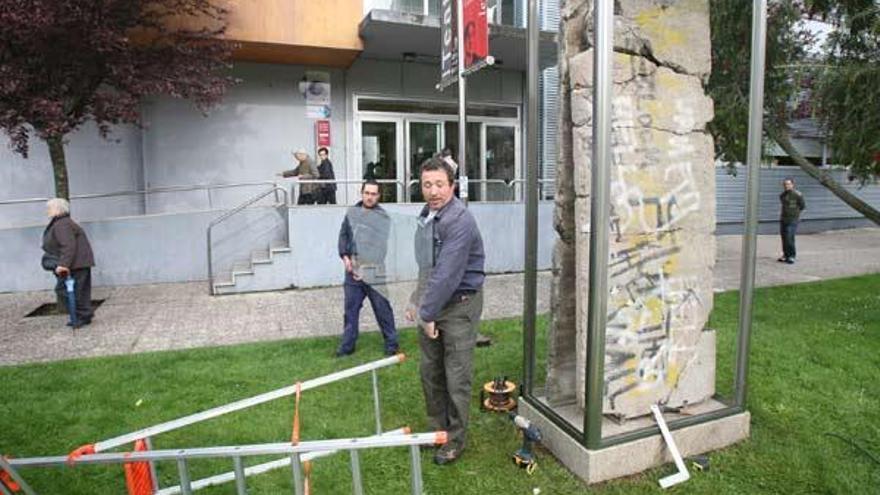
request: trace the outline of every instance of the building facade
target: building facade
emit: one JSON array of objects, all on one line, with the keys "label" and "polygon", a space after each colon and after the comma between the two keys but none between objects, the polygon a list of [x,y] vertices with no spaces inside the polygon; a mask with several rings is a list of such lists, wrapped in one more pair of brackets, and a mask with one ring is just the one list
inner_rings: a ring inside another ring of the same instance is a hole
[{"label": "building facade", "polygon": [[[118,127],[104,140],[91,124],[70,135],[66,146],[73,214],[93,238],[98,257],[95,284],[108,285],[205,280],[212,274],[233,272],[242,255],[264,250],[283,238],[295,265],[274,287],[327,285],[341,281],[332,242],[344,211],[342,206],[292,207],[282,215],[265,201],[255,204],[263,207],[216,228],[206,250],[206,233],[219,216],[258,195],[274,192],[264,200],[279,199],[276,187],[298,194],[296,184],[275,174],[293,167],[291,152],[302,147],[314,155],[319,146],[327,145],[339,185],[337,200],[343,206],[359,200],[359,184],[366,176],[384,181],[382,201],[395,205],[402,219],[414,216],[420,199],[414,180],[420,162],[447,146],[458,149],[457,93],[455,86],[440,92],[440,0],[252,0],[232,3],[227,36],[239,44],[231,74],[240,81],[207,116],[185,101],[161,97],[142,102],[143,128]],[[468,78],[467,164],[473,210],[491,248],[489,272],[519,271],[523,257],[522,207],[526,110],[526,0],[488,0],[490,51],[498,62]],[[0,292],[51,288],[51,276],[38,271],[40,236],[46,222],[44,200],[54,195],[51,164],[45,144],[34,140],[28,160],[0,146],[0,271],[8,275],[0,283]],[[543,0],[541,6],[540,194],[551,200],[556,163],[557,94],[556,47],[559,13],[557,0]],[[745,178],[717,170],[718,233],[741,232]],[[822,188],[809,189],[806,220],[820,229],[866,224],[857,215]],[[773,230],[777,212],[774,200],[782,169],[765,169],[761,218],[765,231]],[[551,201],[541,202],[540,268],[549,268],[554,237]],[[874,205],[880,204],[880,188],[847,185]],[[800,178],[801,188],[812,180],[795,170],[786,174]]]},{"label": "building facade", "polygon": [[[240,82],[231,88],[222,103],[205,116],[186,101],[162,97],[143,102],[143,128],[116,127],[108,141],[100,138],[93,126],[87,125],[69,137],[67,148],[72,203],[79,219],[90,220],[110,217],[224,209],[237,205],[274,182],[290,185],[275,174],[292,166],[291,151],[304,147],[313,157],[320,146],[327,146],[339,181],[338,202],[349,205],[358,199],[358,182],[367,176],[386,181],[384,201],[404,203],[420,199],[412,181],[420,161],[448,146],[458,150],[457,91],[454,86],[442,92],[435,88],[440,78],[440,41],[439,0],[422,1],[386,0],[269,0],[232,3],[227,36],[239,44],[231,74]],[[492,25],[489,45],[498,62],[468,78],[467,163],[473,201],[513,201],[521,197],[525,79],[525,37],[524,0],[499,0],[488,7]],[[24,160],[6,147],[0,149],[0,228],[28,225],[44,221],[40,199],[53,196],[51,167],[45,144],[35,139],[30,157]],[[542,67],[555,65],[554,32],[542,32]]]}]

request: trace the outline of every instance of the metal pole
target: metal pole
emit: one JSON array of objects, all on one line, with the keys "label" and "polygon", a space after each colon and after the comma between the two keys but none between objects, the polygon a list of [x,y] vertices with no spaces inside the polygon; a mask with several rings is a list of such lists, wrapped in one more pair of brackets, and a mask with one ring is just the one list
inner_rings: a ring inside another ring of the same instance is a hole
[{"label": "metal pole", "polygon": [[296,454],[291,455],[291,464],[293,476],[294,490],[295,495],[303,495],[304,491],[304,484],[301,461],[299,453],[294,453]]},{"label": "metal pole", "polygon": [[762,133],[766,32],[767,0],[754,0],[752,24],[749,125],[747,158],[748,174],[745,226],[742,249],[739,313],[737,345],[737,357],[734,386],[735,392],[735,405],[743,407],[746,401],[749,345],[752,322],[759,198],[760,170],[760,163],[762,151]]},{"label": "metal pole", "polygon": [[613,42],[613,1],[594,1],[594,30],[596,38],[594,45],[593,144],[591,191],[588,327],[586,378],[586,403],[584,425],[587,448],[600,449],[602,436],[601,425],[604,396],[605,332],[607,320],[610,188],[610,154]]},{"label": "metal pole", "polygon": [[[11,478],[14,482],[18,484],[21,490],[27,495],[36,495],[34,491],[22,477],[1,454],[0,457],[0,471],[5,471]],[[3,489],[4,495],[9,494],[4,487]],[[0,481],[0,487],[3,487],[3,483]]]},{"label": "metal pole", "polygon": [[419,447],[414,445],[410,447],[411,467],[411,479],[412,495],[423,495],[423,484],[421,468],[421,460]]},{"label": "metal pole", "polygon": [[213,275],[212,256],[212,244],[211,227],[209,226],[207,233],[207,259],[209,291],[209,295],[214,295]]},{"label": "metal pole", "polygon": [[466,101],[467,83],[464,75],[465,63],[464,36],[464,22],[463,18],[464,14],[463,4],[464,0],[455,0],[456,4],[456,33],[458,60],[458,88],[459,104],[458,135],[459,150],[458,157],[460,198],[467,206],[468,198],[468,182],[466,158],[466,128],[467,122]]},{"label": "metal pole", "polygon": [[243,464],[241,457],[237,456],[233,458],[235,478],[237,493],[239,495],[247,495],[246,481],[246,477]]},{"label": "metal pole", "polygon": [[523,379],[523,391],[527,394],[532,394],[535,360],[536,319],[537,303],[538,203],[537,192],[538,168],[538,46],[539,36],[537,6],[538,0],[529,0],[528,10],[527,45],[527,89],[528,93],[527,111],[526,151],[525,258],[523,318],[524,332],[523,363],[524,374]]},{"label": "metal pole", "polygon": [[358,452],[357,450],[351,450],[350,454],[352,477],[352,486],[354,495],[363,495],[363,487]]},{"label": "metal pole", "polygon": [[382,435],[381,410],[377,372],[378,371],[374,370],[371,372],[372,376],[372,384],[374,403],[374,409],[376,425],[376,435]]},{"label": "metal pole", "polygon": [[188,471],[186,458],[181,457],[177,459],[177,463],[178,467],[180,483],[181,493],[184,495],[191,495],[192,493],[191,483]]},{"label": "metal pole", "polygon": [[[155,462],[150,461],[149,464],[150,472],[155,490],[159,490],[160,486],[159,479]],[[144,438],[146,446],[148,450],[153,450],[152,439],[149,437]]]}]

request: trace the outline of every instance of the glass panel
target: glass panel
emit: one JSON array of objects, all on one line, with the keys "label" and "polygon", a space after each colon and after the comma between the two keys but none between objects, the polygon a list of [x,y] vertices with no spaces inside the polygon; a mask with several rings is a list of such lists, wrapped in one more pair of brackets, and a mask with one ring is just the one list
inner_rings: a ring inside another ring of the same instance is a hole
[{"label": "glass panel", "polygon": [[398,11],[411,14],[424,14],[424,0],[395,0],[392,4],[392,9]]},{"label": "glass panel", "polygon": [[[393,122],[362,122],[362,167],[364,179],[389,180],[397,180],[397,124]],[[381,184],[381,202],[397,202],[397,186],[393,184]]]},{"label": "glass panel", "polygon": [[439,16],[440,12],[440,4],[441,4],[440,0],[428,0],[428,15],[435,16]]},{"label": "glass panel", "polygon": [[[469,201],[482,201],[482,196],[480,188],[481,182],[475,182],[482,178],[480,159],[480,152],[481,148],[480,137],[481,123],[475,123],[469,122],[467,125],[467,136],[466,161],[467,174],[470,181],[468,189]],[[458,122],[445,122],[445,146],[451,149],[455,160],[458,161]]]},{"label": "glass panel", "polygon": [[[516,201],[516,189],[511,181],[517,178],[516,159],[515,128],[511,126],[500,126],[486,125],[486,179],[497,181],[487,183],[486,190],[486,201]],[[504,183],[497,182],[499,180],[504,181]]]},{"label": "glass panel", "polygon": [[[409,122],[409,139],[410,179],[418,180],[418,173],[420,165],[425,161],[440,151],[439,145],[440,127],[440,123]],[[423,199],[419,185],[413,185],[410,189],[409,193],[411,202],[422,202]]]}]

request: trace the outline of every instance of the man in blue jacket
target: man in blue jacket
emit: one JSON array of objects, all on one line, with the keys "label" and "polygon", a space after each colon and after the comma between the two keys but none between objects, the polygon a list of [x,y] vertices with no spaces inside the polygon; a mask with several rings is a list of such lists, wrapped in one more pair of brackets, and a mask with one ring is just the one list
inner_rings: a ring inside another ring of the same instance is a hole
[{"label": "man in blue jacket", "polygon": [[433,462],[441,465],[455,461],[465,448],[473,372],[473,356],[483,303],[484,263],[485,257],[481,235],[474,217],[454,194],[454,171],[441,157],[435,157],[422,164],[420,172],[421,190],[427,203],[421,212],[416,242],[416,253],[420,268],[419,284],[406,315],[409,320],[416,320],[421,328],[420,341],[421,356],[420,371],[430,429],[448,431],[448,442],[436,451]]},{"label": "man in blue jacket", "polygon": [[348,209],[339,233],[338,244],[338,252],[345,268],[344,294],[345,300],[344,329],[342,341],[336,353],[337,358],[354,353],[359,332],[359,316],[364,299],[369,299],[384,339],[386,355],[392,355],[398,352],[398,342],[393,311],[386,295],[382,291],[386,284],[385,263],[391,226],[391,219],[385,210],[379,205],[380,185],[374,180],[368,180],[362,186],[362,200]]}]

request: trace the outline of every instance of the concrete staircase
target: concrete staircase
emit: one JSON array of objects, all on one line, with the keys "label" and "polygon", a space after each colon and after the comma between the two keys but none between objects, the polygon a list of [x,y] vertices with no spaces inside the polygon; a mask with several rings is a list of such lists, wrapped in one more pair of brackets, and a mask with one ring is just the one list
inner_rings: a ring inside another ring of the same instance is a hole
[{"label": "concrete staircase", "polygon": [[231,270],[220,274],[216,277],[213,286],[215,295],[244,293],[285,289],[290,287],[294,265],[290,247],[283,241],[272,241],[266,249],[253,251],[249,259],[235,262]]}]

